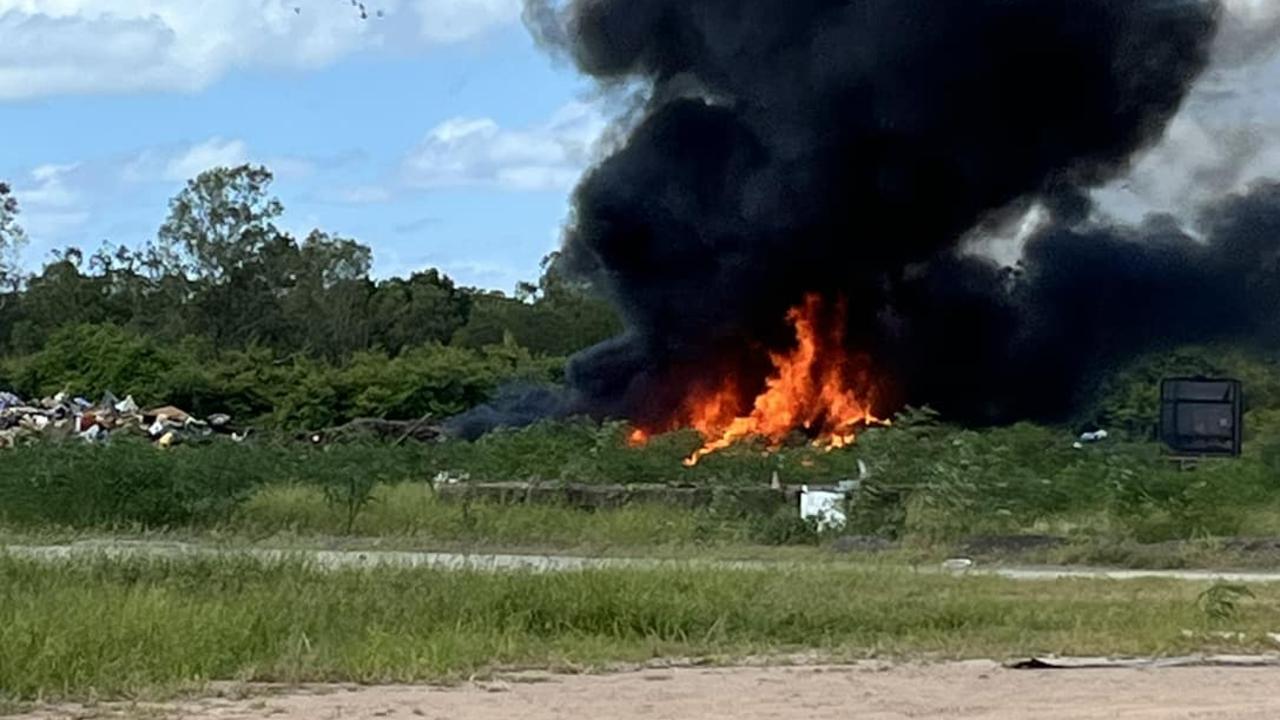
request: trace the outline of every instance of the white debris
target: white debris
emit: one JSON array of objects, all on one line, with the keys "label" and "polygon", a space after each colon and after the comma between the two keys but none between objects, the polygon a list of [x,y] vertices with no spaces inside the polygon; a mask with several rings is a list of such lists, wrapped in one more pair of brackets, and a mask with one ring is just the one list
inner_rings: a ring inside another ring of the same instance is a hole
[{"label": "white debris", "polygon": [[433,486],[448,485],[453,485],[469,481],[470,477],[470,473],[462,473],[456,474],[448,469],[440,472],[433,478],[432,482]]},{"label": "white debris", "polygon": [[800,517],[804,520],[816,520],[819,531],[843,529],[847,523],[847,516],[843,507],[846,497],[845,493],[825,491],[812,491],[806,486],[802,486],[800,497]]},{"label": "white debris", "polygon": [[79,433],[79,437],[86,442],[92,443],[104,440],[107,436],[107,431],[103,429],[100,425],[93,424],[83,431]]},{"label": "white debris", "polygon": [[841,481],[837,486],[837,492],[838,492],[846,496],[855,495],[861,490],[862,485],[862,481],[858,479]]},{"label": "white debris", "polygon": [[1248,636],[1243,632],[1221,631],[1197,631],[1186,629],[1182,629],[1181,634],[1184,638],[1193,639],[1209,639],[1236,642],[1245,642]]},{"label": "white debris", "polygon": [[1092,444],[1106,440],[1109,436],[1108,430],[1100,429],[1099,430],[1082,433],[1077,441],[1073,443],[1072,447],[1078,450],[1083,449],[1086,444]]}]

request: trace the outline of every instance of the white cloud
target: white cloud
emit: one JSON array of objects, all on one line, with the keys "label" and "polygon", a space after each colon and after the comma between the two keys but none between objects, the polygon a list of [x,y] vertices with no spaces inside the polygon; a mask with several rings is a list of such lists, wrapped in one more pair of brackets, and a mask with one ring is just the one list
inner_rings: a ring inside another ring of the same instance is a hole
[{"label": "white cloud", "polygon": [[163,176],[165,180],[180,182],[192,178],[213,167],[233,167],[246,163],[250,157],[247,144],[241,140],[224,140],[220,138],[214,138],[208,141],[193,146],[169,160],[165,167]]},{"label": "white cloud", "polygon": [[235,68],[257,66],[309,69],[322,66],[354,52],[377,49],[419,49],[437,44],[464,41],[519,18],[520,0],[366,0],[366,5],[385,14],[363,20],[349,3],[326,0],[222,0],[203,2],[188,0],[0,0],[0,100],[83,93],[200,90]]},{"label": "white cloud", "polygon": [[362,185],[341,189],[331,198],[335,201],[343,204],[360,205],[366,205],[379,204],[388,202],[394,197],[390,189],[379,185]]},{"label": "white cloud", "polygon": [[51,239],[73,236],[89,222],[90,214],[85,198],[79,187],[78,179],[85,169],[79,164],[48,164],[34,167],[14,185],[13,193],[21,205],[19,220],[31,242],[23,258],[38,258],[52,248]]},{"label": "white cloud", "polygon": [[38,207],[67,207],[77,202],[77,194],[67,186],[67,177],[79,168],[79,164],[45,164],[32,169],[29,174],[29,184],[19,188],[25,204]]},{"label": "white cloud", "polygon": [[414,249],[409,251],[391,244],[375,249],[373,274],[376,278],[407,277],[413,273],[429,268],[439,269],[460,285],[507,290],[513,289],[520,280],[529,278],[529,268],[521,268],[512,263],[492,262],[481,259],[456,258],[430,253],[423,254]]},{"label": "white cloud", "polygon": [[442,43],[456,42],[478,35],[490,27],[510,22],[519,16],[521,4],[518,0],[471,0],[464,2],[445,0],[417,0],[413,5],[420,20],[420,35],[427,40]]},{"label": "white cloud", "polygon": [[169,183],[182,183],[213,167],[233,167],[247,163],[265,164],[278,178],[300,178],[314,173],[314,163],[306,159],[286,156],[262,157],[252,151],[245,141],[238,139],[227,139],[216,136],[197,143],[149,148],[139,152],[123,163],[119,170],[120,179],[132,183],[164,182]]},{"label": "white cloud", "polygon": [[593,105],[575,101],[563,107],[545,123],[526,129],[506,129],[490,118],[453,118],[438,124],[404,161],[404,175],[407,184],[421,188],[486,186],[525,191],[565,190],[571,187],[591,160],[594,146],[607,126],[605,118]]},{"label": "white cloud", "polygon": [[[301,178],[314,172],[314,162],[302,158],[257,156],[243,140],[214,137],[195,143],[149,148],[129,154],[95,158],[76,163],[44,164],[15,173],[14,194],[22,210],[19,219],[32,242],[25,254],[28,265],[35,265],[53,248],[68,244],[91,245],[102,239],[85,235],[90,226],[101,226],[101,218],[114,218],[130,227],[149,227],[163,216],[165,199],[178,191],[185,181],[212,167],[237,165],[249,162],[261,163],[274,170],[278,177]],[[135,237],[120,236],[112,239],[132,241]]]}]

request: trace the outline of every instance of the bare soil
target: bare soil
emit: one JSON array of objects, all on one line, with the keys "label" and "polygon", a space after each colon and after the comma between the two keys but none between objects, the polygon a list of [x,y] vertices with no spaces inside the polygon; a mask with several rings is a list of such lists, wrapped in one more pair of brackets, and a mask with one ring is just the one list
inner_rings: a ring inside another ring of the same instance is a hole
[{"label": "bare soil", "polygon": [[942,719],[1061,720],[1120,718],[1127,720],[1273,720],[1280,717],[1280,668],[1209,668],[1010,671],[988,661],[925,665],[875,665],[804,667],[696,668],[579,676],[527,674],[445,688],[427,686],[259,688],[244,697],[227,696],[169,704],[49,707],[22,720],[77,718],[189,718],[193,720],[379,720],[482,720],[516,718],[527,720],[834,720]]}]

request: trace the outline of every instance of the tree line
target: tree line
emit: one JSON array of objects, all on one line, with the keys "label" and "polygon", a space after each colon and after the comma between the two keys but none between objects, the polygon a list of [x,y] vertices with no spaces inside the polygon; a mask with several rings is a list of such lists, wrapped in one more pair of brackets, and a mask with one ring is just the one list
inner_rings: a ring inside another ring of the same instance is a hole
[{"label": "tree line", "polygon": [[[176,394],[192,404],[280,415],[279,398],[256,401],[183,391],[194,383],[165,379],[147,368],[167,365],[212,368],[221,363],[307,368],[306,377],[359,370],[362,382],[376,387],[374,365],[403,374],[406,362],[454,368],[458,386],[474,379],[475,390],[447,390],[455,398],[435,410],[456,410],[481,401],[509,365],[512,374],[554,377],[559,360],[620,331],[619,320],[606,302],[557,272],[555,254],[546,258],[539,281],[521,284],[512,294],[459,286],[437,269],[424,269],[403,277],[374,278],[371,249],[356,240],[317,230],[300,239],[278,227],[285,208],[271,192],[272,172],[260,165],[214,168],[193,179],[170,201],[167,215],[154,238],[134,247],[106,242],[91,252],[72,246],[54,252],[39,272],[24,273],[16,258],[23,240],[19,202],[8,185],[0,184],[0,384],[33,393],[67,390],[85,393],[137,389],[167,403]],[[350,413],[416,414],[439,403],[354,402]],[[346,413],[313,412],[309,424],[339,419]]]},{"label": "tree line", "polygon": [[3,354],[32,352],[45,345],[52,333],[67,325],[110,323],[169,341],[191,336],[206,338],[219,348],[238,349],[255,346],[339,362],[362,350],[380,350],[395,355],[409,348],[433,343],[474,348],[501,343],[507,334],[536,355],[567,355],[617,332],[618,322],[608,305],[581,286],[560,279],[549,256],[539,283],[523,283],[514,295],[461,287],[436,269],[425,269],[405,277],[371,278],[371,248],[351,239],[316,230],[300,240],[276,226],[285,208],[269,191],[273,176],[265,167],[247,165],[208,170],[192,180],[170,202],[168,215],[154,239],[137,248],[105,244],[89,254],[76,246],[57,251],[38,274],[23,276],[12,252],[22,240],[17,201],[7,186],[0,185],[0,349]]}]

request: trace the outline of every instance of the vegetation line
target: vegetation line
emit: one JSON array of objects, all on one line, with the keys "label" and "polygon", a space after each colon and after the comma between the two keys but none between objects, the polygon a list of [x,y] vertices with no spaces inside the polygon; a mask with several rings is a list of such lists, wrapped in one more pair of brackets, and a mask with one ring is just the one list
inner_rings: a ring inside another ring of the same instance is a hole
[{"label": "vegetation line", "polygon": [[1218,649],[1248,652],[1270,648],[1280,587],[1261,584],[1245,595],[1225,584],[1206,594],[1205,585],[1150,580],[1121,583],[1087,579],[1024,584],[990,577],[954,577],[877,567],[805,567],[731,571],[712,568],[614,569],[558,573],[494,573],[388,568],[318,571],[296,562],[266,562],[245,558],[85,560],[54,564],[0,556],[0,687],[7,699],[139,696],[189,688],[211,680],[406,682],[462,677],[503,667],[587,668],[659,657],[731,658],[808,651],[838,659],[899,656],[953,658],[1064,654],[1166,655]]}]

